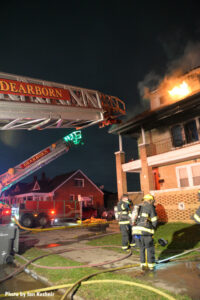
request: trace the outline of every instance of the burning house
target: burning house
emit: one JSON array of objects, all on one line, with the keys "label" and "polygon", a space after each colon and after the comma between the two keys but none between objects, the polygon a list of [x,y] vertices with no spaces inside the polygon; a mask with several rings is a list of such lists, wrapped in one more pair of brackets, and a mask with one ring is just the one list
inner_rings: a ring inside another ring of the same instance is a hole
[{"label": "burning house", "polygon": [[[165,79],[156,90],[149,92],[150,109],[142,113],[110,130],[110,133],[119,134],[119,151],[115,153],[116,157],[117,179],[118,192],[119,196],[127,191],[126,173],[139,173],[140,177],[141,191],[144,193],[150,193],[154,194],[156,200],[157,212],[161,221],[177,221],[192,222],[191,217],[194,213],[199,205],[198,198],[198,191],[200,188],[200,66],[184,75]],[[138,146],[139,158],[129,162],[125,162],[125,154],[122,148],[122,136],[127,136],[137,140]]]}]

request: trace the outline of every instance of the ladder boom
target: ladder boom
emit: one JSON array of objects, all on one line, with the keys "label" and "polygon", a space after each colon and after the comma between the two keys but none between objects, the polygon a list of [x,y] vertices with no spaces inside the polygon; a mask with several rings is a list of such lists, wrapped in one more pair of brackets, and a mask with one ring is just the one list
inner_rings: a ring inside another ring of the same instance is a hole
[{"label": "ladder boom", "polygon": [[29,158],[13,168],[11,168],[5,173],[0,176],[0,193],[8,189],[13,185],[49,163],[65,153],[69,151],[69,150],[73,145],[77,145],[81,142],[82,136],[81,131],[74,131],[56,142],[52,144],[36,154],[35,154]]},{"label": "ladder boom", "polygon": [[17,129],[26,129],[31,130],[35,129],[58,128],[84,128],[97,123],[109,125],[109,122],[103,122],[108,120],[112,123],[114,123],[118,117],[125,114],[125,103],[117,97],[104,94],[99,91],[52,82],[4,73],[0,73],[0,129],[6,130]]}]

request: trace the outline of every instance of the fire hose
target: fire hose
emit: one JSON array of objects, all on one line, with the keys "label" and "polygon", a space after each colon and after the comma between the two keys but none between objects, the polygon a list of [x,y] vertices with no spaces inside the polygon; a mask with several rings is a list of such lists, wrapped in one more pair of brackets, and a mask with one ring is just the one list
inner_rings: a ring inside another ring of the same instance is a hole
[{"label": "fire hose", "polygon": [[176,259],[176,258],[195,251],[200,251],[200,247],[198,248],[192,249],[185,251],[184,252],[170,257],[160,260],[156,261],[157,265],[158,264],[171,261],[171,260]]},{"label": "fire hose", "polygon": [[30,228],[22,226],[16,218],[14,216],[14,220],[16,224],[21,229],[34,232],[49,231],[64,229],[75,228],[85,228],[94,226],[99,225],[106,225],[112,223],[112,221],[98,222],[94,223],[96,222],[85,224],[77,225],[63,226],[48,228]]},{"label": "fire hose", "polygon": [[[67,297],[72,290],[77,286],[77,287],[81,285],[87,285],[101,283],[111,283],[122,284],[131,286],[135,286],[140,288],[148,290],[164,297],[169,300],[175,300],[175,298],[153,287],[148,286],[144,284],[137,283],[132,281],[116,280],[117,279],[111,280],[103,280],[83,281],[99,274],[107,272],[111,272],[129,268],[132,268],[138,266],[138,264],[132,264],[134,265],[129,265],[121,267],[100,271],[89,275],[82,278],[73,284],[66,284],[48,287],[46,288],[34,290],[24,291],[22,292],[24,296],[31,293],[36,293],[41,292],[39,293],[65,288],[69,288],[60,300],[68,299],[67,298]],[[6,295],[2,294],[4,295],[0,295],[0,297],[4,297]]]},{"label": "fire hose", "polygon": [[[15,271],[6,277],[2,279],[0,279],[0,283],[1,283],[7,280],[20,273],[25,269],[26,269],[28,265],[33,264],[33,262],[47,256],[55,254],[60,254],[66,252],[75,251],[80,249],[74,248],[69,248],[71,249],[60,250],[50,253],[44,254],[31,260],[27,261],[27,263],[23,265]],[[89,267],[96,267],[104,265],[113,263],[127,258],[133,254],[130,251],[129,253],[122,257],[115,260],[101,263],[98,264],[88,265],[73,266],[67,267],[53,267],[34,265],[39,268],[60,269],[66,269],[78,268]],[[122,248],[120,246],[106,245],[102,246],[98,246],[88,247],[82,248],[82,250],[93,249],[105,247],[114,247],[118,248],[118,247]],[[16,256],[21,257],[26,260],[23,256],[18,255]]]},{"label": "fire hose", "polygon": [[[60,286],[55,286],[48,288],[36,290],[37,292],[54,290],[62,288],[70,287],[62,297],[61,300],[64,300],[69,295],[71,291],[78,288],[81,284],[86,285],[98,283],[116,283],[128,285],[133,286],[137,286],[154,292],[170,300],[174,300],[174,298],[165,293],[158,290],[152,287],[147,286],[143,284],[132,282],[120,280],[99,280],[89,281],[85,282],[85,280],[102,273],[110,272],[124,269],[139,266],[139,264],[135,264],[129,265],[123,267],[115,268],[110,269],[97,272],[84,277],[79,280],[73,284],[68,284]],[[70,251],[79,250],[76,248],[72,248],[64,251],[60,250],[53,253],[46,254],[29,261],[15,272],[11,274],[7,277],[1,280],[0,279],[0,283],[10,278],[24,270],[28,265],[39,259],[52,254],[57,254]],[[72,268],[95,267],[100,266],[105,264],[109,264],[128,257],[132,254],[130,253],[122,258],[113,261],[105,262],[98,264],[86,265],[67,267],[50,267],[33,264],[36,267],[40,268],[57,269],[61,269],[65,268],[68,269]],[[165,259],[156,261],[157,265],[158,264],[169,261],[178,257],[194,251],[196,250],[200,250],[200,247],[195,249],[189,250],[179,254],[170,257]],[[102,247],[122,247],[111,245],[103,245],[105,246],[88,247],[84,249],[87,249]],[[35,292],[34,291],[26,291],[22,293]],[[5,296],[3,293],[0,297]],[[69,228],[69,226],[63,226]],[[72,226],[77,227],[78,226]]]},{"label": "fire hose", "polygon": [[[72,292],[72,290],[79,287],[82,282],[94,276],[104,273],[116,271],[129,268],[138,266],[138,264],[134,264],[136,265],[128,265],[123,267],[119,267],[101,271],[85,276],[80,279],[69,287],[69,288],[61,298],[60,300],[62,300],[67,299],[68,295]],[[147,289],[165,297],[166,298],[170,300],[175,300],[175,298],[155,288],[147,286],[147,285],[130,282],[134,286],[138,286]],[[112,283],[116,281],[114,280],[110,280],[108,281]],[[104,282],[104,280],[99,280],[100,283]],[[118,283],[122,282],[121,280],[117,280],[118,282]],[[127,283],[129,281],[125,281],[122,283],[126,282]]]},{"label": "fire hose", "polygon": [[[115,271],[139,266],[139,264],[132,264],[134,265],[129,265],[121,267],[100,271],[89,275],[82,278],[73,284],[69,284],[49,287],[47,288],[29,291],[25,291],[22,293],[38,292],[55,290],[70,287],[62,297],[61,300],[64,300],[68,296],[71,291],[77,287],[77,288],[81,285],[79,284],[86,285],[98,283],[116,283],[128,285],[132,286],[136,286],[149,290],[158,294],[170,300],[174,300],[174,298],[165,293],[160,291],[153,287],[146,286],[146,285],[133,282],[126,281],[120,280],[97,280],[84,282],[84,280],[86,280],[92,277],[102,273]],[[53,254],[57,254],[65,252],[75,250],[79,250],[76,248],[71,248],[64,251],[63,250],[59,250],[54,253],[49,253],[33,259],[21,267],[15,272],[11,274],[7,277],[2,280],[0,280],[0,283],[12,277],[25,269],[28,265],[37,260],[46,256]],[[200,250],[200,248],[194,248],[196,249],[189,250],[177,255],[155,262],[158,264],[171,260],[191,252]],[[87,268],[88,267],[92,267],[100,265],[112,263],[111,261],[109,262],[102,263],[95,265],[87,265]],[[112,262],[115,262],[126,258],[130,256],[131,252],[125,257],[121,258],[114,261]],[[86,247],[86,249],[90,249],[99,247],[103,246],[96,246],[94,247]],[[103,247],[116,247],[118,246],[109,245],[105,246],[105,244]],[[77,267],[81,268],[82,267],[86,267],[86,266],[73,266],[69,268]],[[40,268],[41,267],[43,267],[39,265],[34,265]],[[4,295],[0,295],[0,297],[4,297],[6,295],[2,294]],[[60,267],[56,268],[60,269]]]},{"label": "fire hose", "polygon": [[[40,265],[32,263],[30,264],[33,266],[38,268],[49,269],[70,269],[82,268],[97,267],[102,266],[107,264],[111,264],[125,259],[129,257],[132,253],[130,251],[129,253],[122,257],[114,260],[102,262],[97,264],[90,264],[75,266],[63,266],[55,267]],[[100,246],[88,247],[81,248],[81,250],[85,250],[89,250],[98,248],[107,247],[121,248],[121,246],[105,245],[104,246]],[[73,251],[80,250],[80,249],[75,248],[71,248],[62,252],[68,252]],[[27,261],[28,261],[26,258],[21,255],[16,254],[16,256],[17,256]],[[51,254],[56,254],[56,252],[55,252]]]}]

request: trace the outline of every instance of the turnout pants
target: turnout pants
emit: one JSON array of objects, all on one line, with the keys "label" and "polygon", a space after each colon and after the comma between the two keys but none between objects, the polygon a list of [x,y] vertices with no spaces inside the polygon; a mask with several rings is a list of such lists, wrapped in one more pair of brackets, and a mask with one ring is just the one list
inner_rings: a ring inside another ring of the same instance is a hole
[{"label": "turnout pants", "polygon": [[129,224],[120,224],[120,229],[122,236],[122,248],[123,250],[127,250],[129,247],[131,243],[132,239],[131,229],[131,225]]},{"label": "turnout pants", "polygon": [[140,240],[140,255],[141,267],[148,267],[149,269],[153,269],[155,264],[155,251],[153,239],[151,235],[141,235]]}]

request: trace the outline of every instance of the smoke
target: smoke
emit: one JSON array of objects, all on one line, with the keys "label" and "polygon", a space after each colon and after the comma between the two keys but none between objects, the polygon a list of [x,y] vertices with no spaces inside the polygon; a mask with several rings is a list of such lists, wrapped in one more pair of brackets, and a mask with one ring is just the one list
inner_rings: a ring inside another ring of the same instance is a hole
[{"label": "smoke", "polygon": [[179,73],[181,75],[195,68],[200,66],[200,42],[196,42],[196,43],[192,42],[189,42],[186,46],[184,50],[184,52],[182,56],[168,64],[168,72],[169,74],[173,74],[174,72]]},{"label": "smoke", "polygon": [[138,83],[138,87],[140,95],[141,96],[143,100],[148,99],[149,99],[149,95],[150,91],[154,89],[158,86],[162,79],[162,77],[157,74],[153,71],[152,71],[146,75],[143,81],[141,81]]},{"label": "smoke", "polygon": [[20,144],[22,139],[22,135],[23,135],[21,131],[12,131],[7,130],[3,131],[0,131],[0,141],[5,145],[10,147],[15,148]]},{"label": "smoke", "polygon": [[161,76],[152,71],[145,76],[144,80],[138,83],[138,87],[141,99],[142,102],[147,101],[149,101],[149,93],[157,88],[162,84],[165,84],[169,79],[174,77],[178,77],[186,73],[195,68],[200,66],[200,42],[188,42],[185,47],[183,51],[181,56],[180,56],[176,59],[169,61],[167,65],[166,72],[165,76]]}]

